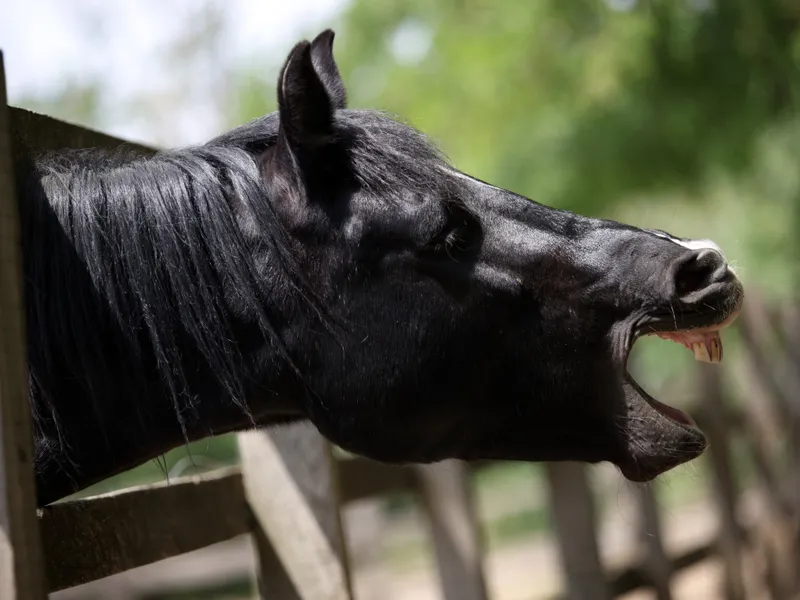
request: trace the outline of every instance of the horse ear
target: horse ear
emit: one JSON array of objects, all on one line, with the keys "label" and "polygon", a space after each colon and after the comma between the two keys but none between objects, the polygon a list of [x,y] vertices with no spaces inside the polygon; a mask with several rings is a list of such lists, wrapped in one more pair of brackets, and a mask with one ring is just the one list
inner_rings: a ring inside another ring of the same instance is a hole
[{"label": "horse ear", "polygon": [[333,45],[335,34],[332,30],[328,29],[318,35],[311,43],[311,54],[314,67],[327,91],[333,105],[337,109],[345,108],[347,99],[345,87],[333,55]]},{"label": "horse ear", "polygon": [[301,156],[326,145],[331,139],[335,106],[327,87],[314,67],[312,59],[312,44],[306,40],[297,44],[290,53],[279,76],[277,94],[280,125],[279,130],[278,143],[286,145],[295,156]]}]

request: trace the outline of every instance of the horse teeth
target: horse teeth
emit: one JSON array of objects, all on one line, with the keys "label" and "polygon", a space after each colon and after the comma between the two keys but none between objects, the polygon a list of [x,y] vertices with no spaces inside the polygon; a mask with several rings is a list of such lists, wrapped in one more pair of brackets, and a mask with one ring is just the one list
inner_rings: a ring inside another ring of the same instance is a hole
[{"label": "horse teeth", "polygon": [[697,361],[706,362],[713,362],[710,354],[709,349],[704,342],[693,342],[692,345],[694,356]]},{"label": "horse teeth", "polygon": [[722,345],[721,341],[718,336],[710,340],[710,358],[712,363],[720,363],[722,360]]}]

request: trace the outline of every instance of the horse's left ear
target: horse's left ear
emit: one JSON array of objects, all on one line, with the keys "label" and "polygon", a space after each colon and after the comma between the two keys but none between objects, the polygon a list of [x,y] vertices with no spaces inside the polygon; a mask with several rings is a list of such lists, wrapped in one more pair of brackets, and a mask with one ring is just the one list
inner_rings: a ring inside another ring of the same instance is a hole
[{"label": "horse's left ear", "polygon": [[333,31],[327,30],[310,42],[304,41],[297,44],[290,53],[279,77],[277,93],[280,125],[278,143],[287,149],[297,158],[306,158],[332,141],[333,127],[333,117],[335,110],[344,106],[345,98],[344,86],[332,54]]},{"label": "horse's left ear", "polygon": [[335,34],[332,30],[328,29],[319,34],[311,43],[311,53],[313,65],[326,89],[335,109],[345,108],[347,99],[345,87],[333,55],[333,45]]}]

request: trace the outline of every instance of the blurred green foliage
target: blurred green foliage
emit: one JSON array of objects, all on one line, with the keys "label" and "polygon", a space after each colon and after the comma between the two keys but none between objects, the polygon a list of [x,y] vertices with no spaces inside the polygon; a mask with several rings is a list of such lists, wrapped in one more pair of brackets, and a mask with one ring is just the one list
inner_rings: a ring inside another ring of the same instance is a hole
[{"label": "blurred green foliage", "polygon": [[478,176],[524,192],[546,203],[586,212],[605,210],[632,192],[659,192],[666,186],[692,189],[720,168],[738,170],[751,166],[759,138],[769,128],[795,116],[798,98],[797,58],[800,3],[783,0],[710,2],[677,0],[652,1],[546,0],[510,0],[501,4],[480,0],[377,2],[355,0],[342,21],[336,50],[347,79],[353,104],[384,107],[412,120],[414,124],[438,138],[457,164]]}]

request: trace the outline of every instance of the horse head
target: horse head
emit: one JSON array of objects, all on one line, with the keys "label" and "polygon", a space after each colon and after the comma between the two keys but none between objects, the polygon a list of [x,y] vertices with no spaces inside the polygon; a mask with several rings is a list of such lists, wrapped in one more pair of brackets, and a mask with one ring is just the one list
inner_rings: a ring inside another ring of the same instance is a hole
[{"label": "horse head", "polygon": [[723,354],[718,331],[733,321],[743,301],[743,287],[717,245],[558,210],[471,177],[448,164],[419,132],[382,114],[346,108],[345,87],[332,53],[333,33],[329,31],[293,47],[277,80],[278,113],[249,123],[214,140],[212,144],[244,147],[257,159],[265,188],[303,276],[334,326],[316,327],[302,310],[284,340],[303,383],[295,408],[342,448],[382,461],[425,463],[450,458],[475,459],[611,461],[631,480],[645,481],[702,453],[706,439],[689,416],[648,396],[629,375],[625,367],[633,343],[642,335],[657,334],[687,345],[701,361],[718,362]]}]

